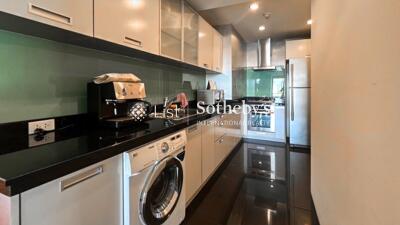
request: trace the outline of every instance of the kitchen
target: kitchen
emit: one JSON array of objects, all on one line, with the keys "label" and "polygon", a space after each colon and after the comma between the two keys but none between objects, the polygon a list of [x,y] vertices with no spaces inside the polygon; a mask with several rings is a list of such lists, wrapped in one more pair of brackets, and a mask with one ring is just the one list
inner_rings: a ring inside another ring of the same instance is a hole
[{"label": "kitchen", "polygon": [[[400,7],[398,2],[362,3],[358,1],[286,0],[282,1],[216,0],[69,0],[24,0],[20,1],[0,0],[0,97],[2,105],[0,109],[0,225],[142,225],[149,224],[172,225],[184,224],[303,225],[345,225],[400,224],[400,219],[396,213],[400,206],[390,199],[398,197],[395,160],[398,153],[393,142],[399,108],[391,96],[396,96],[399,79],[394,65],[400,56],[398,52],[400,32],[395,23],[400,18],[393,10]],[[370,100],[385,103],[382,110],[387,116],[375,123],[377,108],[366,112],[360,110]],[[377,32],[371,34],[368,24],[373,24]],[[378,188],[368,185],[370,181],[381,184]]]}]

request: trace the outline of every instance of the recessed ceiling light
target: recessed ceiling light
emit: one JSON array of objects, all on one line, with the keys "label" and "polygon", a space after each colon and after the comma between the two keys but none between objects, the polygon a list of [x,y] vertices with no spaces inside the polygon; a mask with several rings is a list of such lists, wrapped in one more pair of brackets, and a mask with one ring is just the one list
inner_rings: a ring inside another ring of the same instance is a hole
[{"label": "recessed ceiling light", "polygon": [[263,25],[262,25],[258,27],[260,28],[258,29],[261,31],[263,31],[267,28]]},{"label": "recessed ceiling light", "polygon": [[307,25],[312,25],[313,22],[312,19],[308,19],[310,20],[307,20]]},{"label": "recessed ceiling light", "polygon": [[256,2],[250,4],[250,9],[254,11],[258,9],[259,7],[258,3]]}]

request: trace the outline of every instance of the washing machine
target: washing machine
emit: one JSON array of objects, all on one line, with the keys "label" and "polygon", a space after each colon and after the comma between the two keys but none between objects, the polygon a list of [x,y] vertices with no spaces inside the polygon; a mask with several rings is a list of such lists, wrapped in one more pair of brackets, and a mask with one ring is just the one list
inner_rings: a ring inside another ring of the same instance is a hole
[{"label": "washing machine", "polygon": [[186,139],[186,133],[182,131],[134,150],[124,153],[124,180],[123,188],[124,220],[124,225],[177,225],[181,223],[185,216],[185,210],[184,163]]}]

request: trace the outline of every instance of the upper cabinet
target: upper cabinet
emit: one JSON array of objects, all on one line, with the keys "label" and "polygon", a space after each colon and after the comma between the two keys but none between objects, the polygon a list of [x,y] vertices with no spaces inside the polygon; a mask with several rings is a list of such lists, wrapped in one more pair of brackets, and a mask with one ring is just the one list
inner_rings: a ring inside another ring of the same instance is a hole
[{"label": "upper cabinet", "polygon": [[213,33],[213,64],[212,69],[217,72],[222,72],[223,58],[223,41],[222,37],[218,31],[214,30]]},{"label": "upper cabinet", "polygon": [[183,54],[184,58],[184,62],[196,65],[198,64],[198,44],[199,40],[198,36],[199,30],[199,16],[185,1],[184,6],[183,16],[184,36],[184,42],[183,46],[184,50]]},{"label": "upper cabinet", "polygon": [[53,26],[90,36],[93,36],[93,0],[20,0],[16,1],[4,0],[0,0],[0,10],[8,13]]},{"label": "upper cabinet", "polygon": [[182,22],[182,0],[161,0],[161,45],[161,55],[172,58],[178,60],[182,60],[182,43],[183,29]]},{"label": "upper cabinet", "polygon": [[[170,58],[175,60],[206,69],[207,71],[222,72],[223,56],[222,36],[208,23],[184,0],[60,0],[20,0],[16,1],[0,0],[0,11],[20,17],[57,27],[65,30],[89,36],[88,39],[82,41],[68,38],[69,33],[61,33],[56,39],[54,33],[50,32],[48,36],[50,40],[62,41],[92,48],[130,56],[139,56],[137,51],[129,51],[133,48],[156,55]],[[47,26],[35,23],[31,24],[40,28],[30,28],[25,31],[38,30],[33,36],[46,37],[46,33],[39,29],[47,30]],[[104,43],[100,45],[95,43],[99,39],[123,46]],[[163,60],[162,57],[155,57],[154,61]],[[26,20],[18,23],[27,23],[26,27],[30,27]],[[143,58],[150,59],[145,54]],[[17,29],[24,29],[21,25]]]},{"label": "upper cabinet", "polygon": [[101,39],[127,46],[151,53],[156,54],[160,53],[159,45],[160,37],[159,33],[160,21],[159,13],[160,9],[160,5],[159,0],[112,0],[94,0],[94,36]]},{"label": "upper cabinet", "polygon": [[286,41],[286,59],[301,58],[307,57],[311,56],[311,39],[304,39],[300,40],[294,40]]},{"label": "upper cabinet", "polygon": [[212,70],[213,58],[213,39],[214,41],[213,34],[214,30],[211,25],[210,25],[202,18],[200,18],[199,25],[199,62],[199,66],[207,69]]}]

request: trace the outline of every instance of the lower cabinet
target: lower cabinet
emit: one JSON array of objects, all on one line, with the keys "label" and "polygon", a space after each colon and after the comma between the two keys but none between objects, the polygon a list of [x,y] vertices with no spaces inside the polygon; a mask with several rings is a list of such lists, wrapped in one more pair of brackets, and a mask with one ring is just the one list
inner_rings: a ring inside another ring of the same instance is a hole
[{"label": "lower cabinet", "polygon": [[213,166],[218,167],[220,163],[221,164],[224,159],[226,155],[227,146],[226,137],[225,135],[221,137],[215,142],[215,165]]},{"label": "lower cabinet", "polygon": [[187,204],[193,199],[196,194],[202,183],[202,139],[201,126],[195,125],[187,128],[187,142],[185,156],[185,177],[186,199]]},{"label": "lower cabinet", "polygon": [[201,128],[202,132],[201,134],[202,138],[202,143],[201,147],[202,147],[201,153],[202,153],[201,159],[202,163],[202,181],[203,183],[207,181],[207,180],[211,175],[214,171],[216,167],[215,160],[215,145],[214,140],[215,130],[214,125],[215,119],[212,119],[207,121]]},{"label": "lower cabinet", "polygon": [[20,224],[25,225],[118,225],[122,225],[122,157],[119,155],[101,162],[71,174],[22,193],[21,196],[21,219]]},{"label": "lower cabinet", "polygon": [[188,142],[186,146],[185,163],[185,167],[186,203],[189,204],[199,191],[217,169],[219,166],[231,152],[241,139],[240,130],[240,126],[230,127],[228,120],[238,120],[240,123],[240,115],[235,115],[234,119],[225,115],[221,115],[203,122],[200,126],[197,124],[187,128],[187,132]]}]

